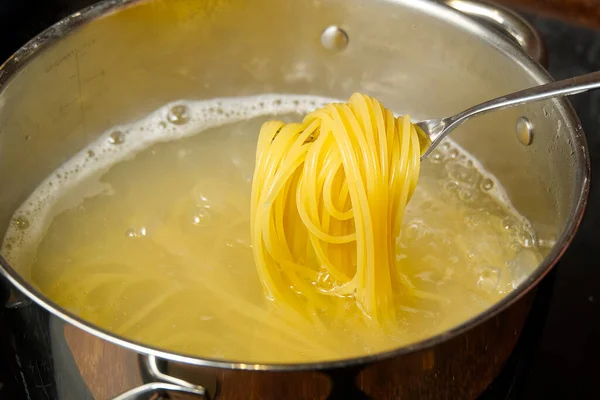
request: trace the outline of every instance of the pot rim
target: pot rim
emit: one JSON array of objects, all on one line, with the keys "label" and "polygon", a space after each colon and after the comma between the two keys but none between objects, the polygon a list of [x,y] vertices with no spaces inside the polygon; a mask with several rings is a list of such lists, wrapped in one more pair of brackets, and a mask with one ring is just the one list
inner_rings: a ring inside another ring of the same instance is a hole
[{"label": "pot rim", "polygon": [[[451,339],[465,332],[495,316],[523,297],[539,283],[558,261],[570,244],[581,222],[586,206],[590,188],[590,161],[587,142],[578,118],[569,102],[564,99],[557,99],[557,107],[567,119],[567,127],[574,132],[573,146],[577,172],[574,180],[580,188],[577,193],[566,225],[548,254],[532,274],[518,287],[496,304],[451,329],[423,340],[390,350],[367,356],[326,361],[294,363],[249,363],[206,358],[165,351],[120,336],[98,327],[67,311],[49,299],[19,275],[0,254],[0,275],[4,277],[21,292],[52,314],[86,332],[107,341],[145,355],[155,356],[165,360],[200,366],[244,370],[275,371],[300,371],[329,369],[369,363],[426,349]],[[148,0],[105,0],[67,17],[47,29],[23,46],[0,67],[0,94],[7,87],[11,79],[45,48],[64,37],[80,26],[109,14],[142,3]],[[541,84],[553,80],[538,62],[533,60],[518,46],[498,32],[445,5],[429,0],[392,0],[399,5],[427,13],[450,22],[481,38],[514,61],[529,72],[533,78]]]}]

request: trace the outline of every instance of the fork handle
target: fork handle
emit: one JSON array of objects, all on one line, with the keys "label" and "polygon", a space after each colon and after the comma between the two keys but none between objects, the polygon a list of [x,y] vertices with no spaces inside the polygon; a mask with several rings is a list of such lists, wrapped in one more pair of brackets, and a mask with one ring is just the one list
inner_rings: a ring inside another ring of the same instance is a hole
[{"label": "fork handle", "polygon": [[451,117],[438,120],[438,128],[431,132],[430,139],[432,144],[423,157],[424,157],[443,139],[452,131],[461,124],[471,118],[488,112],[551,98],[568,96],[600,88],[600,71],[583,75],[541,85],[522,90],[517,92],[496,98],[472,107]]},{"label": "fork handle", "polygon": [[470,108],[450,118],[457,120],[463,120],[470,117],[487,112],[551,98],[567,96],[585,92],[594,89],[600,88],[600,71],[583,75],[541,85],[526,89],[504,96],[499,97]]}]

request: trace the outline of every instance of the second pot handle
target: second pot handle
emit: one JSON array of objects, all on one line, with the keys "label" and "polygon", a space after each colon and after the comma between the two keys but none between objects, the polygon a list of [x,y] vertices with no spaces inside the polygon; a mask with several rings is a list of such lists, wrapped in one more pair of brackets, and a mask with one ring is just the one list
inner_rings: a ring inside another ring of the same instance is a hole
[{"label": "second pot handle", "polygon": [[186,394],[194,396],[198,396],[199,399],[205,399],[204,391],[168,383],[160,382],[151,382],[135,388],[114,398],[113,400],[148,400],[156,398],[155,396],[168,396],[169,393],[177,393]]},{"label": "second pot handle", "polygon": [[459,0],[442,0],[446,5],[454,9],[492,26],[511,38],[522,47],[525,52],[534,60],[545,66],[546,62],[546,54],[544,44],[538,31],[525,19],[515,12],[503,6],[483,1]]},{"label": "second pot handle", "polygon": [[8,284],[8,290],[9,296],[4,306],[8,309],[15,309],[24,307],[31,304],[31,300],[15,288]]},{"label": "second pot handle", "polygon": [[180,393],[194,396],[200,400],[209,400],[210,396],[206,389],[202,386],[191,383],[178,378],[173,377],[162,372],[159,367],[157,358],[152,355],[144,356],[140,355],[140,366],[149,377],[155,381],[137,387],[122,394],[112,399],[115,400],[147,400],[152,399],[157,395],[169,398],[169,393]]}]

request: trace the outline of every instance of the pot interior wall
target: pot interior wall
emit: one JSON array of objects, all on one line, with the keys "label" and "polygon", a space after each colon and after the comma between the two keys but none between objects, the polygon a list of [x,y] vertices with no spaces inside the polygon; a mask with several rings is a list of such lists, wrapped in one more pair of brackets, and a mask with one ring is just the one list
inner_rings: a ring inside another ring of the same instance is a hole
[{"label": "pot interior wall", "polygon": [[[376,97],[393,110],[420,118],[446,116],[481,101],[535,84],[540,78],[526,69],[532,65],[522,55],[509,51],[509,45],[490,37],[487,42],[479,28],[453,12],[424,1],[406,0],[393,1],[327,0],[314,1],[248,0],[159,0],[132,2],[125,7],[82,25],[37,52],[0,92],[0,179],[4,188],[0,193],[0,232],[4,231],[14,211],[44,178],[95,137],[111,127],[133,121],[169,102],[180,99],[199,99],[267,93],[294,93],[322,95],[344,99],[357,90]],[[582,185],[575,178],[573,119],[554,101],[491,114],[469,122],[452,136],[502,181],[516,208],[532,222],[542,238],[556,238],[571,213],[575,195]],[[332,24],[341,26],[349,35],[349,46],[342,52],[327,51],[319,42],[322,30]],[[516,118],[525,115],[535,124],[534,144],[525,148],[515,136]],[[46,36],[62,35],[70,30],[64,24]]]}]

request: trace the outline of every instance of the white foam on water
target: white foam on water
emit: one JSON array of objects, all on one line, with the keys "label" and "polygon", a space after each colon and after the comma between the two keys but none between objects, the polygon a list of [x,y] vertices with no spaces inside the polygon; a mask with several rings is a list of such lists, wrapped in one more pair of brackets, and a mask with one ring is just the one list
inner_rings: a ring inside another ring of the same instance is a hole
[{"label": "white foam on water", "polygon": [[[305,95],[264,94],[256,96],[233,98],[223,98],[199,101],[177,101],[166,105],[141,120],[128,125],[116,126],[105,132],[47,177],[15,212],[3,240],[1,252],[7,261],[14,265],[21,265],[21,255],[38,246],[53,217],[63,210],[69,208],[73,204],[59,204],[83,181],[100,176],[117,163],[130,159],[140,152],[157,143],[172,141],[198,134],[208,129],[261,116],[285,114],[294,112],[305,114],[329,103],[339,101],[335,99]],[[169,114],[173,107],[187,107],[186,123],[174,122]],[[30,225],[25,228],[20,221],[24,220]],[[87,197],[99,193],[100,189],[88,194]]]},{"label": "white foam on water", "polygon": [[[332,102],[341,102],[337,99],[306,95],[267,94],[254,96],[234,98],[223,98],[199,101],[177,101],[166,105],[141,120],[128,125],[116,126],[105,132],[60,167],[42,182],[14,214],[3,241],[0,251],[7,261],[16,267],[29,263],[22,261],[22,255],[29,254],[38,246],[55,215],[73,206],[71,195],[80,183],[99,177],[116,164],[130,159],[140,152],[157,143],[173,141],[201,133],[209,129],[262,116],[274,116],[292,113],[303,115]],[[511,213],[525,221],[513,208],[501,185],[491,174],[487,173],[481,164],[458,145],[447,139],[452,148],[472,161],[474,167],[481,172],[484,177],[493,181],[494,185],[488,192],[506,206]],[[98,183],[89,187],[83,197],[89,197],[110,189]],[[173,110],[176,110],[176,118],[173,118]],[[186,112],[181,119],[182,110]]]}]

